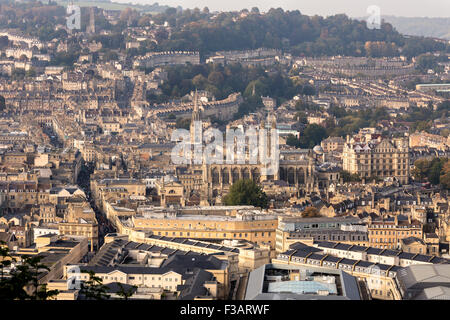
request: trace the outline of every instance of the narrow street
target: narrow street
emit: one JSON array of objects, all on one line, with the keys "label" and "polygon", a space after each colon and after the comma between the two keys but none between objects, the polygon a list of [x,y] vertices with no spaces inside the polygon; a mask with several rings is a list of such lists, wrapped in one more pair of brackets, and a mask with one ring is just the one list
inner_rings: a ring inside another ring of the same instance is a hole
[{"label": "narrow street", "polygon": [[98,222],[99,232],[99,247],[103,246],[104,240],[104,236],[109,233],[116,232],[114,228],[103,213],[96,207],[94,199],[92,198],[92,194],[90,188],[90,176],[94,170],[94,164],[88,163],[83,162],[78,179],[77,183],[81,189],[85,192],[87,199],[95,213]]}]

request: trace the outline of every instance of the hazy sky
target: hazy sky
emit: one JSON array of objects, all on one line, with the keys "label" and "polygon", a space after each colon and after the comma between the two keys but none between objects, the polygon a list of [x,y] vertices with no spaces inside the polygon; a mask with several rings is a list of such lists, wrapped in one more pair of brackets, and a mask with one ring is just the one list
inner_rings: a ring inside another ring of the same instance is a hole
[{"label": "hazy sky", "polygon": [[180,6],[184,8],[202,8],[206,6],[211,10],[239,10],[245,8],[249,9],[255,6],[259,7],[263,12],[273,7],[275,8],[280,7],[286,10],[299,10],[303,13],[309,15],[318,14],[324,16],[340,13],[345,13],[350,16],[355,17],[363,17],[369,15],[365,12],[369,6],[376,5],[380,7],[381,11],[381,15],[392,15],[410,17],[450,17],[450,0],[111,0],[116,2],[153,4],[152,3],[157,2],[161,5]]}]

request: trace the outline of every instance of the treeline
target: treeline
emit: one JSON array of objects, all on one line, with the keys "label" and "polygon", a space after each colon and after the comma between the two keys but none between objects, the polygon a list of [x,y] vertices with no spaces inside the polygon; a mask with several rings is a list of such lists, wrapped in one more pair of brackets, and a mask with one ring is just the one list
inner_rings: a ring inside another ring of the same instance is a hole
[{"label": "treeline", "polygon": [[430,54],[423,54],[419,56],[418,56],[416,61],[417,67],[421,72],[425,73],[430,69],[435,71],[436,72],[441,72],[445,69],[444,68],[443,66],[439,65],[439,62],[444,62],[448,61],[448,59],[447,55],[441,55],[437,56]]},{"label": "treeline", "polygon": [[[344,108],[333,106],[327,110],[330,116],[322,125],[314,124],[308,124],[307,115],[307,111],[317,111],[323,109],[312,103],[306,103],[300,100],[296,105],[296,109],[300,111],[296,114],[296,119],[301,129],[299,139],[294,136],[289,136],[286,142],[289,145],[299,148],[312,148],[324,139],[330,136],[338,136],[342,137],[357,132],[360,128],[369,127],[376,127],[380,120],[390,119],[385,108],[366,109],[357,111],[348,111]],[[335,117],[336,121],[332,118]]]},{"label": "treeline", "polygon": [[325,128],[319,125],[315,124],[309,124],[301,131],[300,138],[297,138],[293,135],[289,135],[286,141],[286,144],[293,146],[297,148],[312,148],[320,143],[324,139],[328,136],[327,132]]},{"label": "treeline", "polygon": [[[344,107],[331,106],[327,111],[332,116],[336,118],[336,122],[331,116],[321,125],[307,123],[307,111],[325,111],[317,105],[303,101],[299,101],[296,105],[297,110],[296,119],[301,129],[299,139],[294,136],[289,136],[287,140],[287,144],[299,148],[311,148],[318,144],[324,139],[330,136],[338,136],[343,137],[358,132],[360,128],[369,127],[377,127],[380,120],[391,120],[386,108],[382,107],[365,109],[356,111],[347,111]],[[411,122],[410,132],[421,131],[428,131],[432,126],[433,120],[440,118],[446,118],[450,109],[450,101],[446,100],[438,105],[435,111],[432,106],[425,108],[411,107],[408,114],[396,117],[397,121]]]},{"label": "treeline", "polygon": [[433,108],[432,104],[425,108],[414,107],[410,108],[408,114],[396,118],[400,121],[411,122],[410,131],[412,133],[418,131],[429,131],[433,125],[433,121],[440,118],[444,119],[449,116],[450,104],[450,100],[445,100],[437,105],[436,109]]},{"label": "treeline", "polygon": [[276,68],[271,72],[266,72],[262,67],[246,67],[239,64],[229,64],[224,66],[220,64],[188,65],[178,66],[171,66],[167,68],[168,74],[168,81],[161,85],[162,92],[161,96],[149,93],[146,99],[151,103],[157,103],[166,102],[174,98],[181,98],[195,89],[200,90],[205,90],[213,94],[217,100],[225,99],[230,93],[239,92],[244,96],[244,102],[241,106],[237,115],[239,117],[254,111],[263,106],[260,96],[269,96],[276,99],[280,103],[291,98],[297,94],[315,94],[314,87],[293,82],[282,70]]},{"label": "treeline", "polygon": [[[111,24],[100,11],[96,10],[96,29],[111,31],[111,39],[122,33],[128,27],[146,27],[168,23],[172,29],[170,37],[163,27],[157,34],[157,44],[146,42],[140,50],[131,50],[129,55],[144,54],[149,51],[182,50],[199,50],[202,56],[220,50],[243,50],[264,47],[282,49],[295,55],[317,56],[328,55],[367,56],[371,57],[404,55],[411,57],[428,52],[450,50],[450,46],[432,39],[420,37],[405,37],[400,34],[388,23],[383,22],[380,29],[367,29],[366,22],[352,19],[343,14],[326,17],[302,15],[300,11],[285,11],[281,8],[271,9],[265,14],[260,14],[258,8],[236,12],[224,12],[213,15],[206,6],[203,10],[197,9],[178,10],[174,8],[168,8],[163,13],[143,14],[132,8],[124,8],[115,24]],[[28,34],[36,36],[46,41],[67,36],[64,30],[54,30],[54,25],[65,24],[66,13],[64,8],[51,1],[49,6],[38,2],[17,3],[5,0],[0,21],[0,28],[17,28]],[[89,21],[89,8],[81,8],[81,30],[84,31]],[[118,49],[124,45],[113,45]]]},{"label": "treeline", "polygon": [[[140,15],[135,11],[127,9],[125,21],[132,26],[150,26],[151,22],[161,25],[167,22],[173,29],[170,38],[163,34],[158,39],[158,45],[143,46],[142,50],[189,50],[200,51],[202,56],[219,50],[239,50],[254,49],[262,47],[282,49],[295,55],[317,56],[331,55],[367,56],[372,57],[395,56],[402,54],[408,57],[416,56],[423,53],[435,51],[450,51],[450,46],[425,37],[404,37],[400,34],[388,23],[382,23],[381,29],[368,29],[365,22],[351,19],[342,14],[326,17],[302,15],[299,10],[291,11],[285,11],[281,8],[269,10],[266,14],[262,15],[256,7],[250,11],[246,10],[239,12],[223,12],[214,17],[206,7],[202,10],[197,8],[192,10],[188,9],[182,11],[170,8],[163,13],[155,15]],[[119,28],[123,22],[121,18],[118,24],[109,28]]]},{"label": "treeline", "polygon": [[414,162],[414,168],[412,172],[413,177],[418,181],[426,181],[431,183],[435,185],[441,184],[443,188],[450,189],[450,163],[449,158],[435,158],[431,160],[424,159],[420,159]]},{"label": "treeline", "polygon": [[67,36],[66,30],[55,30],[55,25],[60,24],[66,25],[66,9],[53,2],[45,5],[40,2],[28,2],[2,1],[2,7],[0,19],[0,28],[11,28],[18,29],[29,35],[38,37],[42,40],[47,41],[56,38],[61,38]]},{"label": "treeline", "polygon": [[382,22],[380,29],[368,29],[365,21],[353,20],[342,14],[327,17],[302,15],[300,11],[285,11],[281,8],[271,9],[265,14],[261,14],[256,6],[249,11],[244,9],[239,12],[223,12],[214,16],[206,6],[203,10],[195,9],[178,10],[174,8],[169,8],[162,13],[141,15],[135,10],[127,9],[121,14],[119,22],[115,25],[104,24],[103,28],[118,30],[127,26],[150,26],[152,22],[161,25],[167,22],[173,29],[170,38],[158,37],[158,45],[151,49],[162,50],[199,50],[202,55],[221,50],[242,50],[263,47],[283,49],[295,55],[317,56],[324,55],[342,55],[375,57],[404,55],[408,57],[416,56],[423,53],[437,51],[450,51],[450,45],[423,37],[404,37],[393,28],[391,24]]},{"label": "treeline", "polygon": [[252,49],[263,47],[283,49],[297,55],[317,56],[321,55],[378,56],[397,56],[401,53],[410,57],[430,51],[441,51],[449,49],[448,45],[433,40],[420,37],[405,38],[400,34],[388,23],[382,23],[381,29],[368,29],[365,22],[351,19],[342,14],[326,17],[301,15],[300,11],[285,11],[280,8],[269,10],[264,16],[255,9],[243,18],[240,13],[232,12],[224,12],[213,18],[207,13],[198,11],[168,12],[160,15],[173,26],[174,30],[170,38],[160,43],[159,48],[163,50],[198,50],[202,53],[208,53],[220,50],[235,50]]}]

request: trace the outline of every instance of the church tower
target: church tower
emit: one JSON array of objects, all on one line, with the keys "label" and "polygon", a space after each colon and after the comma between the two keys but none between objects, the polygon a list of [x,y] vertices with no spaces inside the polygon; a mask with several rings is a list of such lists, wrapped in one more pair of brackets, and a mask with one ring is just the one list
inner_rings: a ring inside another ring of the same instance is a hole
[{"label": "church tower", "polygon": [[[211,193],[211,184],[208,178],[208,170],[202,151],[203,144],[202,143],[202,125],[201,118],[202,120],[201,110],[199,106],[198,99],[198,93],[196,88],[194,95],[193,103],[194,103],[190,126],[190,138],[194,160],[194,168],[200,165],[202,169],[204,182],[199,191],[200,195],[200,206],[210,206]],[[196,163],[194,159],[201,159],[201,163]]]},{"label": "church tower", "polygon": [[191,120],[190,126],[190,130],[191,144],[197,143],[196,142],[196,135],[201,128],[197,128],[195,127],[195,123],[197,123],[201,121],[201,112],[198,105],[198,94],[196,89],[194,96],[194,105]]},{"label": "church tower", "polygon": [[201,119],[201,113],[198,106],[198,94],[197,89],[194,94],[194,104],[192,116],[192,121],[200,121]]},{"label": "church tower", "polygon": [[95,14],[94,7],[90,7],[90,16],[89,23],[86,28],[86,32],[91,34],[95,34],[96,30],[95,29]]}]

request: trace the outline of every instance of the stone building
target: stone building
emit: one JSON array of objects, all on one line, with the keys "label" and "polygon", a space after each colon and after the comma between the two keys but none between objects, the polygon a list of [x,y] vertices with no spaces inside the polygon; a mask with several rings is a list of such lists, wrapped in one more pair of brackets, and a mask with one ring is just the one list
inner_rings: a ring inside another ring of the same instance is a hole
[{"label": "stone building", "polygon": [[357,174],[362,178],[376,177],[381,178],[393,177],[401,183],[407,185],[410,173],[410,165],[409,144],[407,139],[400,138],[394,139],[384,139],[379,136],[374,139],[375,134],[372,135],[356,136],[351,139],[347,135],[347,141],[344,146],[343,157],[343,169],[352,174]]},{"label": "stone building", "polygon": [[[199,189],[192,186],[199,186],[203,204],[211,204],[216,197],[227,193],[232,184],[241,179],[249,179],[259,183],[270,181],[283,181],[294,187],[302,193],[308,193],[319,190],[320,184],[324,189],[334,180],[338,181],[339,174],[323,175],[320,179],[312,150],[302,149],[298,150],[278,150],[277,142],[273,142],[272,130],[276,130],[276,119],[272,113],[270,117],[271,128],[265,131],[265,120],[255,131],[259,142],[257,146],[252,146],[250,140],[245,138],[244,130],[242,140],[236,137],[232,146],[223,145],[220,153],[224,161],[207,162],[203,156],[202,164],[189,164],[187,170],[183,170],[181,182],[188,184],[193,189]],[[201,112],[194,101],[190,133],[192,146],[196,143],[193,123],[201,119]],[[198,184],[192,179],[187,179],[187,171],[192,174],[202,172],[202,183]],[[268,133],[265,147],[260,143],[262,132]],[[251,158],[254,147],[258,148],[258,156],[256,160]],[[262,151],[270,161],[263,163],[259,155]],[[227,152],[234,152],[233,162],[227,161]],[[237,130],[233,132],[235,136],[239,134]],[[274,170],[270,170],[272,165],[276,166]],[[325,177],[327,181],[319,182]],[[242,160],[237,157],[243,154]]]},{"label": "stone building", "polygon": [[[422,224],[416,220],[412,220],[410,216],[406,219],[400,215],[401,216],[396,216],[372,221],[368,226],[368,233],[369,241],[371,246],[383,249],[395,249],[401,246],[400,242],[403,239],[411,237],[415,237],[421,239],[423,238]],[[409,243],[408,239],[406,243]]]}]

